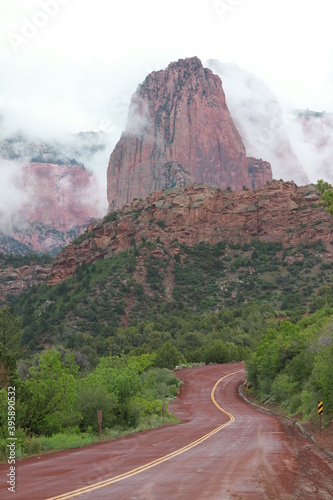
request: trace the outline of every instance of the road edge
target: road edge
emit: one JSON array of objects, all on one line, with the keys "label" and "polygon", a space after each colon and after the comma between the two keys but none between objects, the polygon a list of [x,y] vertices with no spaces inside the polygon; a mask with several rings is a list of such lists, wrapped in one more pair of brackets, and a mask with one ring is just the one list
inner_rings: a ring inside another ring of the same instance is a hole
[{"label": "road edge", "polygon": [[327,450],[318,444],[313,435],[306,431],[304,427],[298,422],[287,416],[266,408],[250,401],[243,393],[242,386],[243,382],[241,382],[238,387],[238,393],[241,398],[246,402],[259,411],[278,417],[281,420],[287,420],[290,424],[294,425],[298,428],[299,432],[307,438],[321,451],[328,457],[333,460],[333,453]]}]

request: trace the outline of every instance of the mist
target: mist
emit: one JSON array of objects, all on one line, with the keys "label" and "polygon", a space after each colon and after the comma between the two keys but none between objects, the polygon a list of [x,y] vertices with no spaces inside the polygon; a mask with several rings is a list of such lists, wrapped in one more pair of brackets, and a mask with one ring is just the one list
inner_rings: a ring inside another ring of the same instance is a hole
[{"label": "mist", "polygon": [[263,159],[271,163],[274,179],[292,180],[301,185],[309,183],[316,183],[318,179],[324,178],[332,183],[333,170],[332,166],[333,144],[332,136],[333,128],[333,121],[328,114],[325,120],[319,112],[316,116],[309,116],[305,120],[301,120],[299,112],[280,101],[272,92],[267,85],[257,77],[234,64],[224,63],[214,60],[209,60],[206,65],[220,76],[226,96],[227,105],[244,142],[248,155]]},{"label": "mist", "polygon": [[[0,145],[7,139],[22,134],[27,143],[40,150],[42,145],[48,145],[59,153],[65,163],[74,160],[84,165],[92,174],[94,180],[83,194],[87,203],[96,206],[101,217],[107,212],[106,175],[110,155],[125,128],[128,119],[127,132],[139,133],[144,123],[144,116],[128,116],[132,95],[150,72],[165,68],[170,61],[164,52],[161,57],[152,57],[149,65],[139,54],[130,61],[120,58],[111,64],[95,59],[86,63],[73,63],[64,59],[56,61],[40,54],[28,58],[20,57],[10,61],[10,71],[3,73],[0,85]],[[275,179],[292,180],[301,185],[323,178],[332,182],[332,121],[331,116],[300,118],[289,105],[274,95],[268,86],[256,76],[234,64],[228,64],[215,60],[210,60],[205,64],[221,77],[228,107],[245,144],[248,155],[270,161]],[[0,166],[1,184],[0,193],[1,229],[9,231],[13,224],[23,224],[20,212],[26,203],[35,204],[34,190],[20,187],[18,180],[22,173],[22,163],[31,161],[32,152],[21,148],[14,163],[5,157]]]},{"label": "mist", "polygon": [[25,189],[23,185],[19,182],[23,177],[23,165],[12,161],[8,161],[0,158],[0,176],[1,180],[0,187],[0,231],[8,234],[16,227],[22,228],[27,224],[23,213],[24,205],[34,203],[33,189]]}]

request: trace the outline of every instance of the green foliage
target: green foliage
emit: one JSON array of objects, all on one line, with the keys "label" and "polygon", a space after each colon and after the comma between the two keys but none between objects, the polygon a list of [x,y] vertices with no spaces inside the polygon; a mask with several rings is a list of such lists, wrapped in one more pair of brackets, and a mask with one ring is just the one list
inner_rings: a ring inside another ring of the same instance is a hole
[{"label": "green foliage", "polygon": [[319,179],[316,186],[321,193],[321,199],[323,200],[321,204],[326,210],[328,212],[333,216],[333,190],[331,185],[327,182]]},{"label": "green foliage", "polygon": [[0,389],[0,439],[4,439],[8,437],[8,396],[7,391],[4,387],[3,389]]},{"label": "green foliage", "polygon": [[74,406],[76,394],[76,381],[78,373],[78,367],[74,362],[73,355],[67,356],[65,362],[60,361],[60,351],[53,349],[46,352],[40,356],[37,363],[29,368],[27,379],[23,385],[22,398],[22,404],[20,418],[21,424],[28,429],[30,433],[38,435],[41,434],[50,435],[61,430],[63,423],[67,421],[76,420],[77,416],[74,412]]},{"label": "green foliage", "polygon": [[333,387],[332,383],[333,379],[333,338],[331,338],[331,344],[327,347],[323,347],[317,355],[314,362],[313,370],[312,375],[312,379],[315,385],[318,389],[318,392],[321,398],[325,401],[325,404],[332,412],[333,408]]},{"label": "green foliage", "polygon": [[88,232],[86,231],[80,235],[72,241],[72,245],[79,245],[84,241],[94,237],[94,233],[92,232]]},{"label": "green foliage", "polygon": [[158,349],[156,353],[156,358],[155,362],[157,367],[164,368],[173,369],[181,362],[185,361],[183,357],[179,351],[174,347],[171,341],[167,341],[160,347]]},{"label": "green foliage", "polygon": [[203,354],[202,352],[203,359],[206,364],[213,363],[226,363],[230,361],[229,351],[225,344],[220,339],[216,339],[209,343],[205,345],[203,349],[202,348]]},{"label": "green foliage", "polygon": [[30,253],[26,255],[6,254],[0,252],[0,265],[4,267],[12,266],[15,267],[22,267],[26,265],[40,265],[52,263],[53,259],[50,255],[46,254],[40,254]]},{"label": "green foliage", "polygon": [[308,414],[315,414],[316,402],[320,399],[324,400],[326,414],[333,414],[333,391],[332,387],[333,371],[333,309],[322,309],[316,313],[301,320],[296,325],[284,320],[277,328],[267,330],[266,335],[260,340],[256,349],[247,362],[248,378],[256,389],[261,393],[273,396],[277,402],[286,406],[294,413],[301,412]]},{"label": "green foliage", "polygon": [[157,399],[162,400],[169,398],[171,398],[175,396],[173,388],[178,388],[180,384],[179,379],[171,372],[166,368],[152,368],[143,374],[142,378],[143,390],[143,394],[150,396],[152,396]]},{"label": "green foliage", "polygon": [[98,432],[99,428],[97,417],[97,411],[102,409],[102,420],[103,428],[110,428],[116,423],[116,416],[117,398],[115,394],[110,393],[104,385],[96,385],[94,380],[91,378],[85,378],[78,383],[77,392],[77,408],[81,416],[80,429],[85,432],[90,428],[96,433]]},{"label": "green foliage", "polygon": [[[270,304],[272,311],[282,311],[294,323],[308,310],[315,310],[322,306],[331,294],[317,293],[321,286],[331,286],[331,270],[328,261],[324,259],[326,249],[322,242],[283,249],[280,243],[266,243],[255,240],[242,245],[222,242],[212,245],[200,243],[192,248],[175,241],[171,244],[179,250],[173,259],[169,256],[165,244],[146,241],[140,245],[110,258],[100,260],[93,265],[83,264],[78,267],[73,277],[54,287],[43,285],[34,287],[18,299],[12,310],[23,322],[22,343],[32,353],[42,349],[44,344],[52,342],[80,352],[93,368],[101,355],[128,353],[137,348],[146,353],[157,349],[164,342],[157,327],[149,337],[134,329],[142,321],[150,322],[169,316],[177,317],[180,310],[183,316],[209,313],[213,314],[226,309],[245,308],[253,299],[259,304]],[[250,331],[244,332],[256,339],[256,330],[250,321]],[[182,353],[187,360],[189,349],[183,345]],[[201,331],[191,326],[190,332]],[[304,257],[297,261],[299,253]],[[286,262],[287,256],[292,258],[290,262]]]},{"label": "green foliage", "polygon": [[[280,243],[246,242],[208,244],[204,243],[189,247],[174,240],[168,249],[160,238],[156,241],[143,241],[141,245],[112,257],[78,267],[73,277],[54,287],[45,284],[33,288],[12,305],[12,312],[22,319],[22,341],[26,355],[40,352],[45,344],[56,345],[59,353],[49,360],[27,358],[21,366],[27,367],[18,384],[20,395],[17,421],[31,432],[48,435],[78,427],[80,431],[97,431],[97,409],[103,410],[103,428],[138,428],[146,417],[153,422],[160,417],[162,403],[177,393],[177,383],[169,382],[170,372],[164,370],[185,362],[219,363],[246,359],[249,377],[257,390],[270,395],[293,411],[306,410],[319,395],[330,403],[331,352],[325,328],[333,306],[333,291],[330,262],[323,242],[284,249]],[[59,401],[53,399],[58,381],[67,406],[62,408]],[[79,366],[65,359],[70,351]],[[302,318],[307,313],[316,311],[315,315]],[[116,220],[118,214],[112,213],[109,219]],[[178,250],[173,259],[170,248]]]},{"label": "green foliage", "polygon": [[12,315],[8,307],[6,305],[0,312],[0,389],[8,386],[16,368],[16,364],[21,352],[21,324],[19,320]]},{"label": "green foliage", "polygon": [[113,222],[117,220],[119,213],[117,210],[112,212],[111,212],[106,215],[103,220],[103,223]]}]

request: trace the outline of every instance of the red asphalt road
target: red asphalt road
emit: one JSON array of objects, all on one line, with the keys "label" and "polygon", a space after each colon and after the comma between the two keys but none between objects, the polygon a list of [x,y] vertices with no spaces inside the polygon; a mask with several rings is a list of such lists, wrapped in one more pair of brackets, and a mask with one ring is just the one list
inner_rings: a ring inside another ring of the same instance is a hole
[{"label": "red asphalt road", "polygon": [[[284,500],[333,499],[333,468],[332,461],[317,451],[292,425],[283,423],[277,418],[255,410],[238,396],[237,388],[245,374],[243,364],[228,364],[185,369],[177,373],[184,382],[178,399],[169,405],[169,409],[182,420],[181,424],[142,432],[112,441],[75,450],[66,451],[23,460],[16,464],[17,483],[15,494],[7,491],[6,478],[8,464],[0,466],[0,499],[23,500],[68,499],[73,498],[85,500],[107,499],[156,500],[177,499],[238,500],[279,499]],[[229,414],[223,413],[212,401],[211,392],[217,381],[227,375],[215,389],[215,402]]]}]

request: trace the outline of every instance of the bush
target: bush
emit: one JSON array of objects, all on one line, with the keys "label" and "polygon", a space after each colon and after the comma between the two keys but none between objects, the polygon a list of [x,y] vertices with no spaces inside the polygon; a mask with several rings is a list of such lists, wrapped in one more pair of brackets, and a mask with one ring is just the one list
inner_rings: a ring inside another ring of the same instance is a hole
[{"label": "bush", "polygon": [[156,356],[156,360],[155,362],[157,367],[162,368],[174,369],[179,363],[185,361],[183,357],[179,351],[172,345],[171,341],[168,341],[161,346],[157,351]]},{"label": "bush", "polygon": [[83,431],[87,431],[90,427],[94,432],[98,432],[99,428],[97,417],[97,411],[102,409],[102,427],[110,428],[116,422],[116,415],[117,399],[115,395],[109,393],[105,387],[101,386],[96,386],[83,379],[80,383],[78,389],[78,410],[82,417],[80,424],[80,429]]}]

